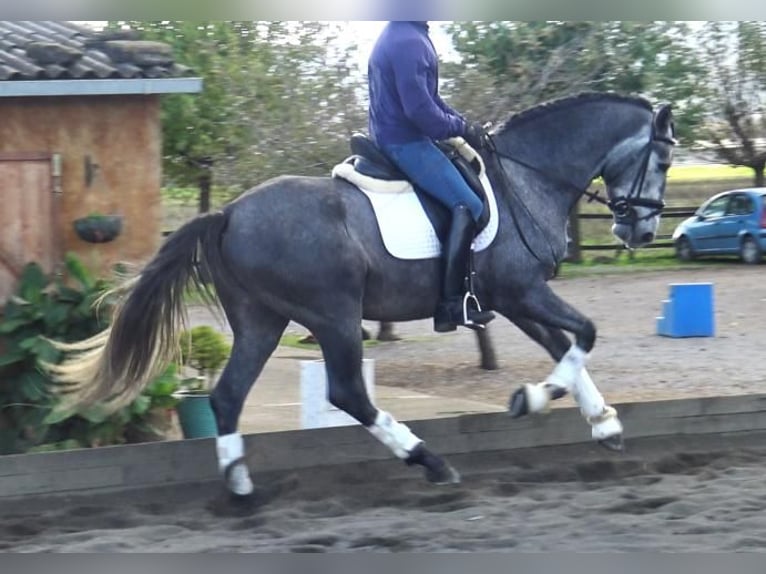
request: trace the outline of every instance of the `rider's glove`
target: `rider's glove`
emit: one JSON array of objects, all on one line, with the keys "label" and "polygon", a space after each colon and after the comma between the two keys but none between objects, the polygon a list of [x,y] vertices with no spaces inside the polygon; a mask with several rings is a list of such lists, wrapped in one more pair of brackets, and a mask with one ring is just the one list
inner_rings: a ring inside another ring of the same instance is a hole
[{"label": "rider's glove", "polygon": [[467,122],[463,137],[470,146],[476,150],[483,149],[487,144],[488,135],[482,124],[478,122]]}]

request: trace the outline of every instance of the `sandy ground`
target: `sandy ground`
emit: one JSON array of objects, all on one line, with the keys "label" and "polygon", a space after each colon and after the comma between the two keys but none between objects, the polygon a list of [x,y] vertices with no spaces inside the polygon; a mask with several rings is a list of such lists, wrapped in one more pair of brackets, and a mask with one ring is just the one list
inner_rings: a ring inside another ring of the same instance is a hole
[{"label": "sandy ground", "polygon": [[415,471],[395,462],[317,469],[262,480],[258,498],[250,505],[233,505],[212,485],[160,494],[136,493],[120,499],[80,498],[33,511],[5,512],[0,527],[0,550],[7,552],[530,552],[567,551],[590,552],[705,552],[762,551],[766,546],[766,495],[763,489],[763,475],[766,470],[766,450],[717,445],[715,449],[681,447],[665,441],[632,445],[631,454],[619,457],[588,447],[485,453],[452,459],[465,472],[462,484],[443,487],[428,486]]},{"label": "sandy ground", "polygon": [[[766,548],[766,494],[763,488],[766,459],[763,437],[746,437],[734,445],[705,442],[691,446],[663,439],[632,444],[629,453],[618,457],[591,445],[563,448],[476,454],[450,459],[465,475],[462,485],[429,487],[416,471],[395,460],[259,478],[259,495],[250,505],[232,505],[223,497],[218,484],[157,494],[135,493],[129,496],[69,499],[30,509],[0,510],[0,551],[153,552],[552,551],[759,551]],[[764,391],[763,342],[766,336],[764,266],[752,268],[735,264],[710,269],[556,280],[555,290],[595,320],[600,335],[589,366],[596,382],[611,402],[685,396],[759,393]],[[478,352],[470,331],[435,336],[426,320],[395,326],[403,341],[376,345],[365,351],[377,360],[376,382],[448,396],[467,396],[502,405],[519,383],[542,380],[553,365],[543,351],[501,318],[491,326],[501,368],[493,373],[478,369]],[[717,337],[696,339],[670,339],[656,336],[654,319],[668,293],[668,282],[711,282],[715,284]]]}]

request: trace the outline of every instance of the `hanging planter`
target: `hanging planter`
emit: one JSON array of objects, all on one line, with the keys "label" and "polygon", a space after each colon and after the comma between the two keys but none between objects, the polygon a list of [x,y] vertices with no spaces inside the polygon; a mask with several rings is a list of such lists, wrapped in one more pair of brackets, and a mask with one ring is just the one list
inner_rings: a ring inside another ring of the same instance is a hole
[{"label": "hanging planter", "polygon": [[92,214],[78,219],[73,222],[75,231],[81,240],[91,243],[101,243],[110,242],[120,235],[122,228],[123,215],[113,215]]}]

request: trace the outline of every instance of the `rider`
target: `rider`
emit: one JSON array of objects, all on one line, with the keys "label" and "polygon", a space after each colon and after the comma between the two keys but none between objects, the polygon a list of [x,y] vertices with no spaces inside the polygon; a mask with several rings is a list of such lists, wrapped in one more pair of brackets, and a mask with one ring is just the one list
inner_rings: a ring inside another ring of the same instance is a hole
[{"label": "rider", "polygon": [[378,38],[368,61],[369,101],[369,128],[371,137],[382,151],[417,185],[451,210],[452,220],[444,250],[445,266],[440,300],[434,315],[434,329],[439,332],[453,331],[459,325],[480,328],[495,317],[491,311],[480,311],[469,304],[464,314],[465,280],[468,274],[471,246],[484,205],[451,162],[435,144],[434,140],[462,136],[470,146],[478,150],[485,145],[486,133],[480,123],[467,121],[440,98],[438,91],[438,57],[428,34],[429,28],[427,21],[392,21],[387,24]]}]

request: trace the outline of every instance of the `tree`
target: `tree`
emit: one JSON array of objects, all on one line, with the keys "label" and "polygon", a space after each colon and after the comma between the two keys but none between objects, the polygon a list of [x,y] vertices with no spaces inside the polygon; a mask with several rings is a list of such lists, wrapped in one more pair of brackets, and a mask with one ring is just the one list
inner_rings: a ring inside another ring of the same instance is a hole
[{"label": "tree", "polygon": [[249,104],[247,114],[241,118],[251,136],[246,153],[228,162],[221,174],[223,181],[240,183],[248,187],[264,179],[286,173],[313,175],[329,175],[331,168],[349,154],[348,139],[351,133],[360,129],[366,124],[366,111],[359,98],[363,77],[352,73],[353,45],[340,43],[339,39],[342,29],[340,25],[314,22],[273,22],[264,26],[257,42],[259,46],[258,60],[263,68],[246,85],[241,98]]},{"label": "tree", "polygon": [[709,76],[706,102],[707,120],[698,140],[699,146],[710,151],[718,158],[731,165],[745,166],[754,170],[754,186],[765,186],[764,169],[766,165],[766,110],[763,103],[766,93],[766,23],[760,22],[712,22],[705,25],[699,33],[699,43]]},{"label": "tree", "polygon": [[688,34],[688,25],[678,22],[474,22],[454,24],[449,27],[456,49],[461,57],[460,62],[444,67],[449,80],[449,89],[457,106],[473,116],[495,122],[511,112],[519,111],[547,100],[587,90],[612,91],[644,95],[653,99],[672,102],[677,109],[677,126],[681,134],[690,134],[701,117],[701,103],[694,96],[699,92],[701,69],[695,61],[693,49],[684,42]]},{"label": "tree", "polygon": [[200,211],[209,210],[212,183],[230,189],[232,196],[272,176],[290,172],[327,175],[333,163],[343,159],[349,135],[365,121],[356,96],[356,86],[348,71],[352,46],[340,47],[335,40],[340,29],[338,25],[313,22],[191,21],[135,22],[114,23],[113,27],[130,27],[144,38],[166,42],[173,46],[177,61],[191,67],[203,80],[203,93],[171,95],[163,98],[162,113],[164,170],[167,179],[175,185],[197,185],[200,191]]},{"label": "tree", "polygon": [[173,47],[176,61],[191,67],[195,73],[203,78],[203,91],[199,94],[181,94],[165,96],[162,101],[163,165],[165,176],[180,186],[196,185],[199,189],[199,211],[209,211],[213,171],[219,158],[240,151],[246,144],[246,135],[234,119],[238,103],[235,91],[231,89],[241,78],[245,55],[234,24],[226,22],[155,21],[110,22],[110,28],[131,29],[145,39],[166,42]]}]

